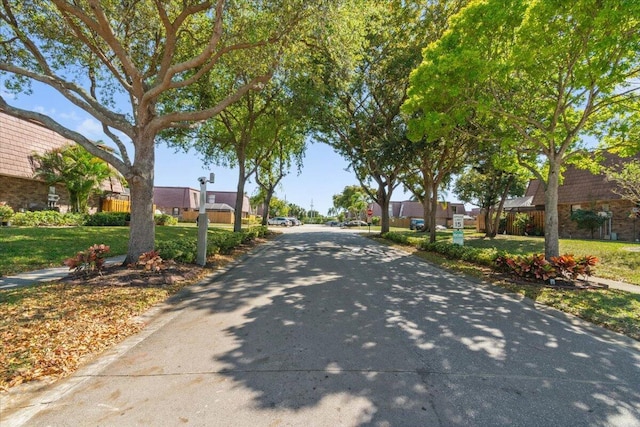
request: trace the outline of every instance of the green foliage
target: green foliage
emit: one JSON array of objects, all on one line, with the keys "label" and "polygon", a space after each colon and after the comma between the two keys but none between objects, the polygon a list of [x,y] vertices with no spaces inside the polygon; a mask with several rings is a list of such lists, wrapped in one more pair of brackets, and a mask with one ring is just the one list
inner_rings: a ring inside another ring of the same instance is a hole
[{"label": "green foliage", "polygon": [[195,263],[197,256],[197,239],[193,238],[179,238],[181,239],[157,241],[155,245],[155,249],[161,258],[178,262],[187,263]]},{"label": "green foliage", "polygon": [[88,250],[78,252],[75,257],[69,258],[64,261],[64,264],[69,267],[69,269],[77,273],[82,272],[86,275],[95,272],[99,273],[102,271],[105,261],[105,256],[110,250],[109,246],[102,244],[96,244],[86,249]]},{"label": "green foliage", "polygon": [[125,226],[126,222],[130,220],[130,213],[124,212],[98,212],[87,217],[85,225],[90,226]]},{"label": "green foliage", "polygon": [[0,221],[7,221],[11,219],[14,215],[14,212],[11,206],[5,205],[0,205]]},{"label": "green foliage", "polygon": [[591,238],[593,238],[595,230],[599,228],[607,219],[607,217],[599,215],[597,211],[591,210],[585,210],[579,209],[571,213],[570,219],[576,223],[578,228],[588,230],[591,232]]},{"label": "green foliage", "polygon": [[85,215],[76,213],[71,213],[61,214],[60,212],[48,210],[50,211],[19,212],[15,214],[12,220],[13,224],[17,226],[41,227],[56,226],[79,226],[84,224],[85,220]]},{"label": "green foliage", "polygon": [[391,231],[393,232],[388,232],[383,234],[382,237],[386,239],[397,243],[404,244],[409,244],[408,240],[409,236],[405,233],[401,232],[395,232]]},{"label": "green foliage", "polygon": [[495,260],[498,256],[498,252],[494,249],[482,249],[459,245],[444,241],[429,242],[424,239],[420,246],[420,249],[441,254],[452,259],[460,259],[465,261],[487,266],[493,266]]},{"label": "green foliage", "polygon": [[68,145],[63,147],[50,150],[41,155],[37,154],[32,155],[35,165],[35,176],[44,180],[49,185],[60,183],[64,185],[69,193],[70,201],[73,212],[88,213],[88,197],[93,193],[98,192],[102,182],[114,174],[112,170],[106,162],[94,156],[80,145]]},{"label": "green foliage", "polygon": [[[628,200],[640,206],[640,160],[633,160],[625,163],[624,165],[613,168],[606,169],[607,179],[616,183],[617,187],[613,189],[613,192],[621,196],[623,199]],[[640,153],[640,146],[637,151]]]},{"label": "green foliage", "polygon": [[155,217],[155,224],[159,226],[168,226],[177,225],[179,220],[171,215],[165,214],[156,214]]},{"label": "green foliage", "polygon": [[208,237],[208,247],[215,248],[214,250],[218,251],[223,254],[227,254],[231,253],[234,248],[238,246],[243,242],[244,234],[243,232],[229,232],[224,231],[220,232],[209,232]]},{"label": "green foliage", "polygon": [[520,234],[525,234],[525,232],[527,232],[528,225],[530,224],[531,220],[530,216],[529,214],[520,212],[521,213],[516,213],[513,222],[514,226],[520,231]]}]

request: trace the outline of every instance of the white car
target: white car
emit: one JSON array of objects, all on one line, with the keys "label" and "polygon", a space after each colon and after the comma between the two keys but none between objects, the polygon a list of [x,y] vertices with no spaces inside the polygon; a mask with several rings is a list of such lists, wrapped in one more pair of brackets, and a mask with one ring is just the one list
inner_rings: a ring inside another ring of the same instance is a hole
[{"label": "white car", "polygon": [[275,218],[270,218],[268,221],[268,225],[288,226],[292,226],[290,220],[284,217],[273,217]]}]

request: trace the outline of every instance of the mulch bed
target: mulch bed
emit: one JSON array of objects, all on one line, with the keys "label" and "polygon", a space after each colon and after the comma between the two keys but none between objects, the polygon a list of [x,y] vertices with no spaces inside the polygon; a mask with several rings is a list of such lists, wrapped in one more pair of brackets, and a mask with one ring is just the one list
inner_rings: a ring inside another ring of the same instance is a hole
[{"label": "mulch bed", "polygon": [[71,284],[83,285],[106,286],[128,286],[151,287],[160,287],[177,283],[184,281],[193,281],[203,276],[205,272],[205,268],[190,264],[186,265],[173,262],[164,262],[160,271],[156,272],[148,271],[118,264],[111,264],[102,269],[101,273],[92,273],[86,274],[82,272],[76,273],[71,273],[60,280],[60,282]]}]

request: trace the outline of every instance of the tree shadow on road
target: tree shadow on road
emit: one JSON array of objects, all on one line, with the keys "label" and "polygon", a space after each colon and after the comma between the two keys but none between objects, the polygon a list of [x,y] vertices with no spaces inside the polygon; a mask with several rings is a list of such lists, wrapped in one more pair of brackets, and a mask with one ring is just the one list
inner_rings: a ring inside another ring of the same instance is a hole
[{"label": "tree shadow on road", "polygon": [[263,411],[285,411],[302,416],[314,408],[349,425],[607,425],[622,420],[640,422],[640,393],[634,385],[640,383],[640,355],[632,349],[614,345],[604,339],[586,335],[583,330],[540,313],[531,304],[493,288],[444,271],[395,250],[352,235],[335,242],[328,233],[312,237],[292,235],[274,242],[205,289],[195,292],[190,307],[214,313],[238,312],[244,320],[223,330],[236,341],[235,348],[213,358],[224,366],[220,373],[254,392],[254,404]]}]

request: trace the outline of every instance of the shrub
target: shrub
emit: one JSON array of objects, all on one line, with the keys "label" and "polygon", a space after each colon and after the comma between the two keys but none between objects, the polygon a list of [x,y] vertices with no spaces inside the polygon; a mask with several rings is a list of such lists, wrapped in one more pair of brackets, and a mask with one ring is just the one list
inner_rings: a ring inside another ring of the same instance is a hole
[{"label": "shrub", "polygon": [[62,214],[56,211],[48,210],[46,211],[20,212],[15,214],[12,220],[14,225],[21,226],[39,227],[42,226],[78,226],[83,225],[85,221],[85,217],[83,214],[75,213],[70,213]]},{"label": "shrub", "polygon": [[96,272],[100,273],[102,270],[105,262],[104,255],[110,251],[110,247],[103,244],[96,244],[86,249],[88,250],[78,252],[75,257],[69,258],[64,261],[64,264],[68,266],[70,270],[73,269],[76,273],[83,272],[87,275],[91,272]]},{"label": "shrub", "polygon": [[86,219],[85,225],[90,226],[125,226],[126,222],[130,220],[130,213],[124,212],[98,212],[91,215]]},{"label": "shrub", "polygon": [[0,221],[7,221],[11,219],[14,215],[14,212],[12,207],[7,205],[0,205]]},{"label": "shrub", "polygon": [[158,272],[160,271],[163,261],[160,256],[158,251],[153,250],[148,252],[143,253],[139,256],[136,266],[144,269],[145,271]]},{"label": "shrub", "polygon": [[595,230],[604,224],[607,219],[607,216],[602,216],[597,212],[593,210],[586,210],[578,209],[571,214],[570,219],[575,222],[576,222],[578,229],[584,229],[590,231],[591,237],[593,240],[594,236]]},{"label": "shrub", "polygon": [[496,250],[492,248],[483,249],[457,245],[449,242],[439,241],[432,243],[426,241],[422,241],[419,248],[423,250],[439,253],[449,258],[456,259],[461,259],[470,262],[488,266],[494,266],[498,254]]},{"label": "shrub", "polygon": [[599,259],[593,256],[587,256],[576,258],[570,254],[554,257],[549,262],[545,259],[543,254],[534,254],[527,256],[519,256],[501,255],[496,260],[496,266],[504,271],[510,272],[521,277],[541,279],[545,281],[552,278],[560,277],[570,280],[574,280],[581,275],[587,277],[593,273],[593,268]]},{"label": "shrub", "polygon": [[238,233],[234,232],[226,232],[210,232],[208,236],[208,246],[218,247],[220,253],[227,254],[231,253],[234,248],[240,245],[243,241],[244,234],[242,232]]},{"label": "shrub", "polygon": [[194,238],[183,238],[175,240],[156,242],[156,250],[159,256],[168,260],[174,260],[178,262],[189,263],[194,263],[197,258],[197,240]]},{"label": "shrub", "polygon": [[178,219],[170,215],[166,214],[156,214],[155,217],[155,224],[159,226],[170,226],[178,224]]},{"label": "shrub", "polygon": [[551,258],[551,262],[557,270],[559,275],[571,280],[575,280],[581,275],[587,278],[594,272],[593,268],[598,261],[597,257],[588,255],[586,256],[576,258],[571,254],[566,254],[561,256]]},{"label": "shrub", "polygon": [[388,240],[390,240],[397,243],[405,244],[409,244],[408,240],[408,236],[406,234],[399,232],[387,232],[382,235],[382,237]]}]

